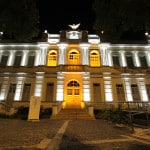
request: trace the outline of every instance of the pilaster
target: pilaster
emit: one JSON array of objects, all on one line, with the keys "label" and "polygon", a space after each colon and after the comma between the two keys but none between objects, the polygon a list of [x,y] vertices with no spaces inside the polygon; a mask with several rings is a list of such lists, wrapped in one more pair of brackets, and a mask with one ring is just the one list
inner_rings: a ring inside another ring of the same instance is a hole
[{"label": "pilaster", "polygon": [[56,101],[63,101],[64,99],[64,73],[60,72],[58,72],[57,75],[57,90],[56,97]]},{"label": "pilaster", "polygon": [[113,92],[112,87],[111,74],[110,72],[103,72],[103,76],[104,86],[105,100],[107,102],[112,102],[113,100]]},{"label": "pilaster", "polygon": [[87,101],[86,102],[90,101],[90,73],[89,72],[85,72],[84,74],[83,72],[83,101]]},{"label": "pilaster", "polygon": [[148,96],[145,83],[144,78],[137,78],[138,85],[141,99],[141,101],[145,102],[149,101],[148,98]]},{"label": "pilaster", "polygon": [[62,65],[66,64],[65,59],[66,57],[67,59],[66,54],[66,52],[67,44],[63,43],[58,45],[59,49],[58,61],[58,65]]},{"label": "pilaster", "polygon": [[120,51],[120,59],[121,65],[122,67],[126,67],[127,65],[125,54],[125,51]]},{"label": "pilaster", "polygon": [[80,44],[80,45],[82,52],[82,65],[89,65],[89,44]]},{"label": "pilaster", "polygon": [[16,51],[12,50],[11,49],[10,53],[7,64],[7,66],[13,66],[15,58],[15,55]]},{"label": "pilaster", "polygon": [[28,50],[24,50],[23,53],[23,57],[21,62],[21,66],[26,66],[27,64],[29,51]]},{"label": "pilaster", "polygon": [[24,77],[18,77],[17,79],[17,83],[15,92],[14,101],[20,101],[22,97],[22,92],[24,84],[23,85],[24,81]]},{"label": "pilaster", "polygon": [[125,92],[126,90],[125,94],[126,100],[127,102],[132,101],[133,101],[132,93],[131,89],[131,85],[130,80],[129,78],[124,78]]},{"label": "pilaster", "polygon": [[35,87],[34,96],[37,96],[41,97],[42,95],[43,82],[44,74],[43,72],[36,72],[36,76]]},{"label": "pilaster", "polygon": [[9,77],[5,77],[4,76],[3,81],[0,94],[0,100],[5,100],[6,99],[8,86],[9,81]]},{"label": "pilaster", "polygon": [[46,59],[47,55],[48,43],[47,43],[41,42],[43,43],[38,43],[40,47],[39,58],[39,65],[46,65]]},{"label": "pilaster", "polygon": [[138,54],[138,51],[135,51],[132,53],[133,57],[134,64],[136,67],[140,67],[141,66]]}]

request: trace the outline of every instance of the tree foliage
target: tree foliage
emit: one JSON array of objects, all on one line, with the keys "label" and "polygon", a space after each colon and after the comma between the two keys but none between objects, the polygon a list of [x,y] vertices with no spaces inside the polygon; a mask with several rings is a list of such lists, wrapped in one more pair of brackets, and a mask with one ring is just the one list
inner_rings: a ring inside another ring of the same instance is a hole
[{"label": "tree foliage", "polygon": [[33,37],[37,37],[39,30],[38,23],[39,25],[39,17],[38,10],[36,7],[36,0],[0,0],[0,31],[3,31],[5,36],[6,37],[10,39],[14,39],[18,41],[28,41],[32,39]]},{"label": "tree foliage", "polygon": [[150,5],[149,0],[95,0],[93,4],[93,8],[96,17],[95,22],[93,27],[96,32],[97,33],[102,36],[102,40],[107,41],[113,39],[121,39],[125,34],[126,33],[143,33],[150,30]]}]

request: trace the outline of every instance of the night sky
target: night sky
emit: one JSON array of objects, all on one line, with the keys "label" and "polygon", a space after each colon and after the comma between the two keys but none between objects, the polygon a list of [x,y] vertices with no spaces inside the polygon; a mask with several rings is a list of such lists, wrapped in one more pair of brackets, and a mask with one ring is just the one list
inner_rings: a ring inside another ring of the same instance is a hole
[{"label": "night sky", "polygon": [[44,32],[45,28],[50,33],[60,33],[58,32],[62,30],[66,30],[71,29],[67,26],[70,24],[76,24],[80,23],[80,25],[79,29],[89,31],[89,33],[93,33],[94,32],[92,28],[94,20],[94,13],[92,9],[92,3],[94,0],[53,0],[38,0],[38,4],[40,19],[40,27]]}]

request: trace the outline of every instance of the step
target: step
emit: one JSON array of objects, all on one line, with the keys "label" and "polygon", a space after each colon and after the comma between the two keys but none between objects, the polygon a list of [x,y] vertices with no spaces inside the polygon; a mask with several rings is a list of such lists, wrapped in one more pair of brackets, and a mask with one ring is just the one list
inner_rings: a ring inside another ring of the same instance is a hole
[{"label": "step", "polygon": [[62,109],[56,116],[52,116],[51,119],[58,120],[95,120],[95,117],[94,116],[90,116],[85,110],[86,109]]}]

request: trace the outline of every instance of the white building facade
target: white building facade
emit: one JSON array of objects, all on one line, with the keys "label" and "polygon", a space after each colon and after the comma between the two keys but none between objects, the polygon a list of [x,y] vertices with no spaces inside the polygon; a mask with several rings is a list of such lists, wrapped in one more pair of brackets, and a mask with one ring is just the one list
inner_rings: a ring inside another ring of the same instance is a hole
[{"label": "white building facade", "polygon": [[30,101],[31,96],[37,96],[41,98],[42,104],[43,106],[50,107],[54,104],[62,101],[66,107],[82,107],[82,103],[86,103],[95,106],[100,103],[121,102],[150,102],[150,44],[119,44],[101,43],[98,35],[91,35],[86,31],[70,30],[68,31],[61,31],[60,34],[48,34],[47,40],[43,42],[29,43],[0,43],[0,101],[11,107],[28,106]]}]

